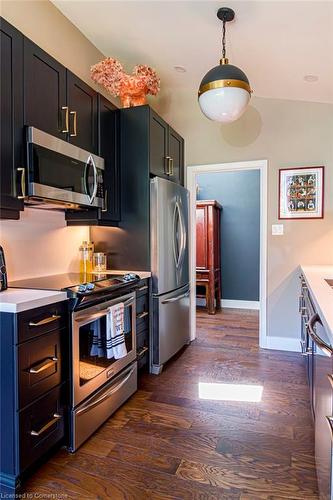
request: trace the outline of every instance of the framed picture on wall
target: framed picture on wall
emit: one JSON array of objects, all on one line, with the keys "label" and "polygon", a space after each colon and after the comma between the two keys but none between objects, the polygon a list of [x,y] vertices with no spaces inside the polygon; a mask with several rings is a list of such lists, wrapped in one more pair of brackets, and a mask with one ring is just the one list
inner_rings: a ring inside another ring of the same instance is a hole
[{"label": "framed picture on wall", "polygon": [[324,166],[317,167],[303,167],[288,169],[279,169],[279,219],[304,219],[323,218],[324,206]]}]

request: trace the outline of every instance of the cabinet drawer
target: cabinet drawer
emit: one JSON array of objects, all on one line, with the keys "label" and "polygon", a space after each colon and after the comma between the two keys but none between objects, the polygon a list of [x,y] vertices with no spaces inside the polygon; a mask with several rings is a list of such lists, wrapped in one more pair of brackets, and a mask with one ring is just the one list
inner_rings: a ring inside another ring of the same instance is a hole
[{"label": "cabinet drawer", "polygon": [[63,438],[65,430],[65,410],[63,398],[64,387],[59,386],[41,398],[24,410],[20,412],[19,417],[20,439],[20,468],[21,472],[38,459]]},{"label": "cabinet drawer", "polygon": [[22,312],[18,316],[18,343],[20,343],[38,336],[39,335],[55,330],[57,330],[67,325],[67,302],[60,302],[54,304]]},{"label": "cabinet drawer", "polygon": [[138,286],[136,289],[136,297],[138,298],[144,295],[148,294],[149,290],[148,280],[146,278],[145,280],[141,280],[141,282],[139,282]]},{"label": "cabinet drawer", "polygon": [[61,331],[57,330],[40,336],[35,339],[18,346],[19,396],[19,407],[22,408],[54,387],[61,383]]},{"label": "cabinet drawer", "polygon": [[148,365],[149,359],[149,330],[146,330],[141,332],[141,333],[137,335],[137,355],[138,369],[142,368],[144,366]]}]

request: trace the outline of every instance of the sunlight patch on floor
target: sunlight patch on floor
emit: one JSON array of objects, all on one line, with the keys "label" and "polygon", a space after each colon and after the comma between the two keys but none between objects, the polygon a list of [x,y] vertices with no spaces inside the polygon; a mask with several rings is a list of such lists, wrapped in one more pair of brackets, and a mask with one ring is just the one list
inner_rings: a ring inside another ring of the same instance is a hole
[{"label": "sunlight patch on floor", "polygon": [[199,397],[201,399],[206,399],[224,401],[256,402],[260,402],[262,398],[263,386],[258,385],[236,384],[210,383],[200,382],[198,383]]}]

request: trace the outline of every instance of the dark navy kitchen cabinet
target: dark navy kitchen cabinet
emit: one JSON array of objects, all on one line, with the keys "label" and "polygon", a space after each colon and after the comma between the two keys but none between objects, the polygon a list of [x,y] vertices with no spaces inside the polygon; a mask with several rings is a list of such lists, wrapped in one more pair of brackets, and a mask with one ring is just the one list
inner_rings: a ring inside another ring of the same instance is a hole
[{"label": "dark navy kitchen cabinet", "polygon": [[15,494],[20,487],[22,481],[32,466],[38,463],[41,458],[54,447],[64,443],[66,431],[68,392],[68,365],[69,339],[67,302],[61,302],[17,313],[0,312],[1,325],[0,372],[0,426],[1,444],[0,467],[0,494]]},{"label": "dark navy kitchen cabinet", "polygon": [[23,159],[23,35],[8,23],[4,19],[0,18],[0,31],[1,69],[0,73],[1,101],[1,128],[0,135],[1,139],[0,170],[0,218],[15,219],[19,219],[19,211],[23,209],[23,200],[18,198],[22,193],[21,180],[24,181],[22,168],[24,164]]},{"label": "dark navy kitchen cabinet", "polygon": [[69,142],[81,148],[93,153],[98,153],[97,128],[97,92],[90,87],[67,69],[67,105],[69,109],[68,123],[69,133]]},{"label": "dark navy kitchen cabinet", "polygon": [[[177,183],[184,184],[184,139],[175,131],[158,115],[149,106],[145,106],[143,111],[149,115],[149,130],[147,130],[147,145],[149,142],[150,174],[162,177]],[[136,108],[130,108],[134,115]],[[141,124],[144,126],[144,119]]]},{"label": "dark navy kitchen cabinet", "polygon": [[33,126],[61,139],[68,141],[88,151],[97,153],[97,93],[91,88],[29,39],[24,38],[24,125]]},{"label": "dark navy kitchen cabinet", "polygon": [[63,140],[67,140],[68,130],[68,114],[66,90],[66,68],[25,36],[24,41],[24,124],[28,126],[33,126]]}]

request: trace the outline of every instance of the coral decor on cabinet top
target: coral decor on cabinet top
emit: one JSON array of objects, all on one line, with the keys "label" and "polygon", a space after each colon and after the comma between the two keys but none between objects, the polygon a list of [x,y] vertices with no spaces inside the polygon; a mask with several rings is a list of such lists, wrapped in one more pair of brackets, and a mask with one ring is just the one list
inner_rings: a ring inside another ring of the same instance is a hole
[{"label": "coral decor on cabinet top", "polygon": [[127,74],[118,60],[111,58],[107,58],[91,67],[91,78],[96,82],[103,86],[110,94],[116,97],[120,97],[123,108],[131,107],[146,104],[146,94],[157,95],[160,89],[160,80],[155,70],[146,65],[136,65],[131,75]]}]

